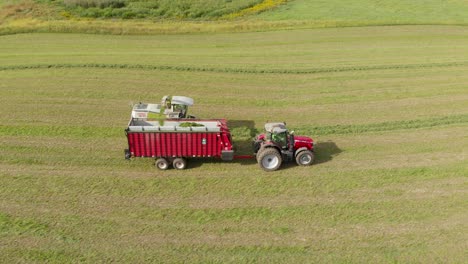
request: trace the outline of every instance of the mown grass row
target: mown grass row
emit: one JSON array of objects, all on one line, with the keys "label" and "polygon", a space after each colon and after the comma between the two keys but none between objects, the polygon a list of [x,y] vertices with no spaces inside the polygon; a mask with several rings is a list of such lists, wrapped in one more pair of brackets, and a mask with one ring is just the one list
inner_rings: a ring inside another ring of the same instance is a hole
[{"label": "mown grass row", "polygon": [[[99,34],[122,35],[148,35],[171,34],[208,33],[231,32],[245,32],[258,31],[279,30],[305,28],[320,28],[337,27],[366,26],[373,25],[368,23],[358,23],[322,22],[296,21],[261,21],[257,20],[253,21],[248,20],[218,21],[160,21],[154,22],[150,21],[118,20],[114,21],[102,20],[46,20],[35,18],[25,18],[10,21],[0,24],[0,35],[8,35],[26,33],[76,33]],[[402,25],[397,23],[394,25]]]},{"label": "mown grass row", "polygon": [[308,29],[334,28],[355,27],[382,26],[391,26],[412,25],[416,26],[425,25],[447,25],[466,26],[468,23],[458,22],[446,22],[432,23],[428,22],[378,21],[327,21],[293,20],[285,20],[271,21],[250,19],[236,20],[204,21],[168,21],[126,20],[117,20],[113,21],[109,20],[48,20],[37,18],[26,18],[9,21],[0,25],[0,35],[9,35],[27,33],[75,33],[98,34],[121,35],[161,35],[211,33],[272,31],[285,30]]},{"label": "mown grass row", "polygon": [[[322,126],[317,127],[309,125],[297,127],[297,132],[319,136],[337,134],[349,134],[375,132],[391,131],[409,129],[428,128],[447,125],[468,123],[468,114],[463,114],[459,115],[453,115],[427,119],[422,119],[365,124]],[[0,125],[0,136],[39,136],[60,137],[83,138],[96,138],[123,137],[124,133],[124,128],[116,128],[84,126],[55,126],[25,125]],[[242,129],[238,129],[241,139],[245,137],[246,132]]]},{"label": "mown grass row", "polygon": [[0,212],[0,236],[10,235],[15,235],[32,234],[41,236],[46,234],[48,231],[48,226],[30,219],[21,219],[15,218],[10,215]]},{"label": "mown grass row", "polygon": [[425,119],[408,120],[367,124],[339,125],[315,127],[311,126],[304,126],[296,128],[298,132],[313,135],[320,135],[318,136],[337,134],[353,134],[399,130],[410,129],[428,128],[454,124],[463,124],[468,123],[468,114],[463,114],[461,115],[455,115],[440,117]]},{"label": "mown grass row", "polygon": [[92,68],[115,69],[133,69],[156,70],[167,70],[193,72],[208,72],[231,73],[239,73],[260,74],[264,73],[269,74],[307,74],[326,73],[375,70],[389,70],[410,69],[431,68],[454,67],[464,66],[468,65],[468,61],[461,61],[459,62],[438,63],[416,64],[396,64],[386,65],[364,66],[341,67],[327,68],[303,69],[258,69],[236,68],[223,68],[207,67],[185,66],[157,65],[125,64],[101,64],[97,63],[75,64],[42,64],[20,65],[12,65],[0,66],[0,71],[14,70],[43,69],[51,68],[55,69],[70,68]]}]

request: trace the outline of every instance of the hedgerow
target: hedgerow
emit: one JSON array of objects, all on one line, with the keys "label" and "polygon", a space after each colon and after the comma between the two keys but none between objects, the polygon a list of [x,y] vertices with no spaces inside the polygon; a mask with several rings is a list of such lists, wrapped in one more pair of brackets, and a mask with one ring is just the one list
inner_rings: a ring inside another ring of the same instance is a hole
[{"label": "hedgerow", "polygon": [[251,0],[238,0],[234,1],[218,0],[63,0],[63,4],[68,8],[68,11],[73,13],[77,16],[99,18],[121,18],[125,19],[132,18],[161,18],[180,19],[211,19],[228,16],[230,14],[242,14],[244,10],[250,10],[255,7],[271,1]]}]

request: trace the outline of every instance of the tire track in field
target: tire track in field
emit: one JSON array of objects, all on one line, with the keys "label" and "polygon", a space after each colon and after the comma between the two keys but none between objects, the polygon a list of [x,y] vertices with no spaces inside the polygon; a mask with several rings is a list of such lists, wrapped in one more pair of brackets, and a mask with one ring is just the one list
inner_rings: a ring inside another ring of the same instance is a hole
[{"label": "tire track in field", "polygon": [[359,71],[382,70],[405,69],[439,68],[450,67],[468,66],[468,61],[464,61],[460,62],[435,63],[419,64],[384,65],[362,66],[337,67],[329,68],[295,69],[256,69],[234,68],[222,68],[208,67],[186,66],[156,65],[128,64],[102,64],[96,63],[74,64],[41,64],[19,65],[0,66],[0,71],[15,70],[40,69],[62,69],[85,68],[119,69],[131,69],[154,70],[166,70],[192,72],[207,72],[230,73],[266,74],[312,74],[323,73],[344,72]]},{"label": "tire track in field", "polygon": [[[371,132],[381,132],[399,130],[404,130],[435,127],[447,125],[460,124],[468,124],[468,114],[463,114],[459,115],[453,115],[427,119],[422,119],[365,124],[347,125],[321,126],[307,126],[297,127],[297,132],[315,136],[349,134],[359,134]],[[0,136],[37,136],[60,137],[85,138],[100,138],[123,137],[124,133],[124,127],[120,128],[95,127],[89,126],[45,126],[23,125],[0,125]]]}]

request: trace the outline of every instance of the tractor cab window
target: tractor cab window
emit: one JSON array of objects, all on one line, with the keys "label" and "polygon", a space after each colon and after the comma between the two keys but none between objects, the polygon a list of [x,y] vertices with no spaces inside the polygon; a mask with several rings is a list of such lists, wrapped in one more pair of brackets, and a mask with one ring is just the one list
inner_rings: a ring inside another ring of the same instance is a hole
[{"label": "tractor cab window", "polygon": [[174,112],[178,112],[179,113],[179,117],[185,117],[187,111],[187,107],[186,105],[178,104],[173,104],[173,110]]},{"label": "tractor cab window", "polygon": [[186,105],[178,104],[173,104],[173,109],[175,112],[179,112],[184,111],[188,108],[187,107]]},{"label": "tractor cab window", "polygon": [[276,143],[282,147],[287,147],[287,132],[283,132],[279,133],[272,133],[271,136],[272,141]]}]

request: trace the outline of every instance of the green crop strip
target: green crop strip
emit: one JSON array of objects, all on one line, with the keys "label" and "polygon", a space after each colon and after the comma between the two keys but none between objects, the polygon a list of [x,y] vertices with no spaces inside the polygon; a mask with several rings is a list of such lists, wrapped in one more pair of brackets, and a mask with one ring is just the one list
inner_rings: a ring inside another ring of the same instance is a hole
[{"label": "green crop strip", "polygon": [[[352,125],[318,126],[320,127],[306,126],[297,128],[297,132],[315,135],[346,134],[352,134],[372,132],[379,132],[406,129],[428,128],[447,125],[468,123],[468,113],[461,115],[454,115],[435,118],[388,122],[368,124]],[[0,135],[5,136],[52,136],[61,137],[90,138],[123,137],[123,128],[117,128],[73,126],[54,126],[0,125]]]},{"label": "green crop strip", "polygon": [[306,133],[314,135],[344,134],[354,134],[370,132],[377,132],[407,129],[427,128],[446,125],[468,123],[468,114],[461,115],[454,115],[434,118],[400,121],[377,123],[370,124],[350,125],[340,125],[316,127],[308,126],[300,127],[296,130],[301,133]]},{"label": "green crop strip", "polygon": [[86,64],[44,64],[18,65],[0,66],[0,71],[13,70],[41,69],[56,68],[60,69],[65,68],[92,68],[115,69],[132,69],[155,70],[167,70],[193,72],[210,72],[231,73],[272,74],[310,74],[323,73],[344,72],[357,71],[380,70],[408,69],[429,68],[456,67],[468,65],[468,61],[462,61],[460,62],[437,63],[419,64],[384,65],[366,66],[360,66],[325,68],[303,69],[252,69],[230,68],[199,67],[191,66],[152,65],[130,64],[96,64],[92,63]]},{"label": "green crop strip", "polygon": [[8,235],[13,234],[19,235],[26,234],[30,234],[38,236],[42,236],[46,234],[49,230],[47,225],[29,219],[15,218],[7,214],[0,212],[0,236]]},{"label": "green crop strip", "polygon": [[86,138],[91,138],[95,137],[99,138],[114,137],[124,137],[124,128],[91,127],[78,126],[34,126],[30,125],[20,126],[8,126],[2,125],[0,128],[0,135],[17,136],[48,136],[63,137]]}]

